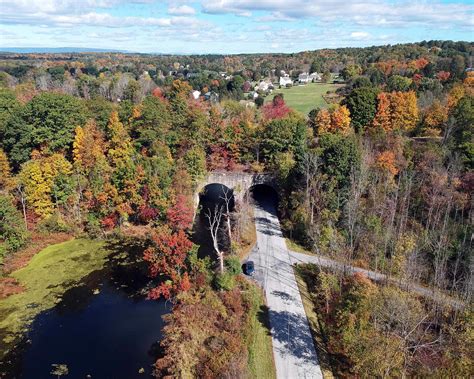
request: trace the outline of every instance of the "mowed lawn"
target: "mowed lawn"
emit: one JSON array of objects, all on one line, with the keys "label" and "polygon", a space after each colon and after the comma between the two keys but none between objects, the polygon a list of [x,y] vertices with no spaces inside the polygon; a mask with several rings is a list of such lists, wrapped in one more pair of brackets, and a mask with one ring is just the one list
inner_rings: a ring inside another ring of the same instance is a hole
[{"label": "mowed lawn", "polygon": [[338,88],[342,86],[341,84],[311,83],[304,85],[296,85],[290,88],[275,89],[272,94],[268,95],[265,99],[265,103],[273,100],[274,95],[281,93],[284,95],[284,100],[288,106],[306,115],[313,109],[317,107],[322,108],[326,108],[330,105],[324,100],[323,96],[329,91],[333,92]]}]

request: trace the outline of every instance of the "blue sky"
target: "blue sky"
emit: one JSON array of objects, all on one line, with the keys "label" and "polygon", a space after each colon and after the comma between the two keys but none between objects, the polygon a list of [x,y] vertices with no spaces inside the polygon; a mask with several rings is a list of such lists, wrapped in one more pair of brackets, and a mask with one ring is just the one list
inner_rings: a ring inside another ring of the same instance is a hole
[{"label": "blue sky", "polygon": [[375,0],[334,0],[210,0],[194,1],[172,0],[0,0],[0,47],[80,47],[118,49],[143,52],[186,53],[296,52],[306,50],[352,46],[357,47],[437,39],[474,41],[474,3],[470,0],[421,1]]}]

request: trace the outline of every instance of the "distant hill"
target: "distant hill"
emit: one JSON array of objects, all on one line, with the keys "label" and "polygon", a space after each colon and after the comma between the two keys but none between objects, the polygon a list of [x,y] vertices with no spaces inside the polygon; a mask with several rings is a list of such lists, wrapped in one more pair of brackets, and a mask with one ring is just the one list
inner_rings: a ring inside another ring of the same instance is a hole
[{"label": "distant hill", "polygon": [[46,48],[38,47],[0,47],[0,52],[23,53],[71,53],[92,52],[103,53],[107,52],[120,53],[131,53],[131,51],[122,50],[106,49],[95,48],[73,47],[64,47],[52,48],[44,47]]}]

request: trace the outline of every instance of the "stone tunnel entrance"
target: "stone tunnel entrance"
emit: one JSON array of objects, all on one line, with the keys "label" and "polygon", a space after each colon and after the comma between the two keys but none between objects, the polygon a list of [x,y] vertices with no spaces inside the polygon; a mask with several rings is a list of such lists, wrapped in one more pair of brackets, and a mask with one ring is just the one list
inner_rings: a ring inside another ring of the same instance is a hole
[{"label": "stone tunnel entrance", "polygon": [[278,202],[279,200],[277,192],[274,187],[266,184],[258,184],[251,187],[250,188],[246,195],[255,203],[255,205],[267,208],[268,207],[272,207],[276,209],[278,208]]},{"label": "stone tunnel entrance", "polygon": [[213,248],[212,240],[209,229],[209,221],[206,215],[210,213],[212,217],[216,211],[216,207],[222,209],[223,213],[221,220],[219,234],[219,248],[228,251],[230,247],[230,242],[228,236],[228,231],[226,215],[228,202],[229,212],[234,212],[236,205],[233,189],[230,188],[220,183],[210,183],[203,188],[198,195],[198,205],[193,227],[193,232],[192,241],[199,246],[198,254],[201,259],[208,256],[216,262],[217,256]]}]

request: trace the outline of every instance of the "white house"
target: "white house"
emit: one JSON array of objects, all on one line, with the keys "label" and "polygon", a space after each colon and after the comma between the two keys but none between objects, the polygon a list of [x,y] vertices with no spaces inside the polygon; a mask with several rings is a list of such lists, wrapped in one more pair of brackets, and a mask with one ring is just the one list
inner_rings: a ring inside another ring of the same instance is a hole
[{"label": "white house", "polygon": [[201,92],[197,90],[196,90],[192,92],[192,95],[195,100],[199,99],[199,98],[201,94]]},{"label": "white house", "polygon": [[306,84],[310,82],[311,82],[310,75],[306,72],[299,74],[298,78],[298,82],[301,84]]},{"label": "white house", "polygon": [[270,91],[274,88],[272,82],[271,84],[271,80],[267,78],[267,79],[262,80],[254,87],[255,91],[259,91],[266,92]]},{"label": "white house", "polygon": [[279,85],[284,87],[285,86],[288,84],[293,84],[293,82],[291,78],[287,75],[283,76],[280,76],[279,81]]},{"label": "white house", "polygon": [[310,81],[315,82],[315,81],[319,81],[321,80],[321,76],[316,72],[314,72],[309,75]]}]

